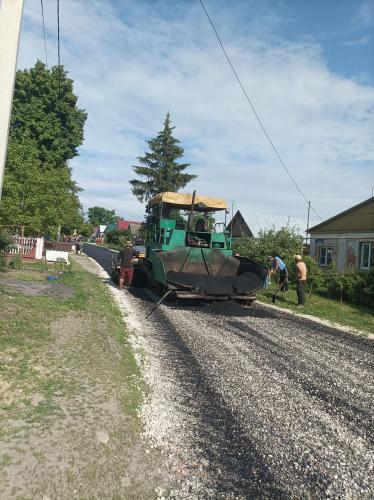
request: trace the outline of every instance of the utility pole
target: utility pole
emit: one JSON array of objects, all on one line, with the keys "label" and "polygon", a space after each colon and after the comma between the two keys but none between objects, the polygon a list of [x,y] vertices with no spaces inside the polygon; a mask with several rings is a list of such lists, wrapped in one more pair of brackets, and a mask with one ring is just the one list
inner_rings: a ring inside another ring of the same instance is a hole
[{"label": "utility pole", "polygon": [[309,228],[310,214],[310,209],[311,203],[312,202],[308,201],[308,206],[307,219],[306,236],[306,245],[308,242],[308,232]]},{"label": "utility pole", "polygon": [[19,40],[22,15],[24,0],[0,0],[0,118],[0,201],[2,191],[5,163],[7,148],[9,124],[12,104]]},{"label": "utility pole", "polygon": [[232,249],[232,236],[233,232],[234,214],[234,201],[232,201],[231,214],[231,218],[230,235],[230,249]]}]

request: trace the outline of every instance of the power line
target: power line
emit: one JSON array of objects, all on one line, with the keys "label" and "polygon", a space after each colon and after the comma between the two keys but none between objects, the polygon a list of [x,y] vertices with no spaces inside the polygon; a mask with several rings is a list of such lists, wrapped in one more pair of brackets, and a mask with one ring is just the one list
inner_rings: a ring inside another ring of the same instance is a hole
[{"label": "power line", "polygon": [[[214,24],[209,15],[202,0],[199,1],[217,38],[225,57],[227,60],[234,74],[237,81],[249,104],[262,130],[277,156],[281,164],[292,182],[299,193],[308,205],[309,201],[299,186],[284,162],[279,153],[276,147],[272,141],[262,122],[247,93],[239,77],[237,72],[228,55],[224,47],[220,37],[216,29]],[[316,216],[323,220],[317,212],[311,207]]]},{"label": "power line", "polygon": [[46,39],[45,24],[44,11],[43,0],[41,0],[41,11],[42,17],[43,33],[44,45],[45,57],[46,65],[48,68],[48,61],[47,50]]}]

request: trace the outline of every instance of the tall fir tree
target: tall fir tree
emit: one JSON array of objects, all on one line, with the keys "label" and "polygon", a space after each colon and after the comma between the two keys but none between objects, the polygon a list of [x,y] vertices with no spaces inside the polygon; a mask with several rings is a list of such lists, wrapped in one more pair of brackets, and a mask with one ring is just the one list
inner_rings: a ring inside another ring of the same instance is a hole
[{"label": "tall fir tree", "polygon": [[187,163],[179,163],[176,161],[184,155],[184,149],[179,145],[180,141],[173,137],[172,133],[175,127],[171,126],[169,113],[167,113],[164,123],[164,128],[158,133],[157,137],[153,138],[148,141],[149,151],[142,156],[137,158],[142,165],[134,165],[133,168],[136,174],[144,180],[134,179],[129,181],[132,187],[132,193],[142,202],[147,201],[155,195],[161,192],[169,191],[176,192],[198,176],[184,173],[185,169],[191,165]]}]

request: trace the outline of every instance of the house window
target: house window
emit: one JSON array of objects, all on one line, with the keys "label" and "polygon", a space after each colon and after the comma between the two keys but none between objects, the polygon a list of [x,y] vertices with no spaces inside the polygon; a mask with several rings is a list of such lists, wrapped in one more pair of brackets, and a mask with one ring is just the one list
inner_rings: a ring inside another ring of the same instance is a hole
[{"label": "house window", "polygon": [[370,269],[370,267],[374,267],[374,243],[361,243],[361,253],[360,268],[366,270]]},{"label": "house window", "polygon": [[319,261],[319,265],[322,266],[326,266],[331,263],[333,250],[331,247],[320,247]]}]

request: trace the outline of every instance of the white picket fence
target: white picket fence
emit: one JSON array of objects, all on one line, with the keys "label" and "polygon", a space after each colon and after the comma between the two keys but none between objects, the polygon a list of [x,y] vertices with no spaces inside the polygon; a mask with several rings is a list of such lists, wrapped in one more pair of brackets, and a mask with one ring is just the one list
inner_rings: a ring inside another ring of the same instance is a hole
[{"label": "white picket fence", "polygon": [[7,254],[14,255],[20,255],[26,258],[28,257],[40,260],[42,257],[44,246],[44,238],[30,237],[22,237],[17,235],[12,237],[12,247]]}]

